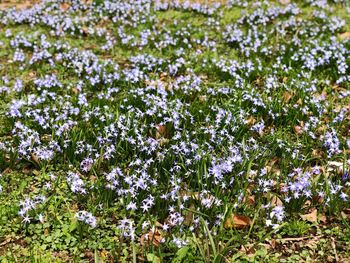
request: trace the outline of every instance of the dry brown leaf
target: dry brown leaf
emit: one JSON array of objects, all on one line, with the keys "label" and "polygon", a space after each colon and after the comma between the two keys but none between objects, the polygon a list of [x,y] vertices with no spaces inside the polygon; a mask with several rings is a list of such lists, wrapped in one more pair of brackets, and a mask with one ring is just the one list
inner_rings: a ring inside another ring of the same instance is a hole
[{"label": "dry brown leaf", "polygon": [[189,226],[192,224],[194,218],[193,216],[193,212],[191,212],[195,210],[195,207],[192,203],[189,208],[189,212],[188,210],[186,216],[185,214],[184,225]]},{"label": "dry brown leaf", "polygon": [[248,256],[249,257],[250,257],[254,256],[255,252],[254,246],[252,245],[242,245],[239,251],[244,254]]},{"label": "dry brown leaf", "polygon": [[31,71],[30,73],[29,71],[27,78],[28,80],[32,80],[35,79],[36,75],[36,72]]},{"label": "dry brown leaf", "polygon": [[286,103],[288,103],[292,97],[292,94],[287,91],[285,91],[283,95],[283,101]]},{"label": "dry brown leaf", "polygon": [[90,182],[96,182],[97,178],[96,176],[92,175],[89,177]]},{"label": "dry brown leaf", "polygon": [[160,80],[164,81],[167,77],[169,75],[165,72],[161,72],[160,75]]},{"label": "dry brown leaf", "polygon": [[31,174],[33,170],[33,167],[29,165],[27,165],[22,168],[22,172],[27,175]]},{"label": "dry brown leaf", "polygon": [[283,204],[283,203],[280,199],[279,197],[275,196],[273,196],[271,200],[272,207],[273,206],[282,206]]},{"label": "dry brown leaf", "polygon": [[349,39],[350,37],[350,32],[345,32],[340,34],[339,33],[339,38],[342,40]]},{"label": "dry brown leaf", "polygon": [[320,219],[320,222],[325,223],[327,223],[327,219],[326,215],[321,215],[319,219]]},{"label": "dry brown leaf", "polygon": [[198,97],[200,102],[205,102],[207,99],[208,98],[204,95],[202,95]]},{"label": "dry brown leaf", "polygon": [[4,241],[0,243],[0,247],[4,247],[6,244],[11,242],[12,240],[12,236],[8,235],[7,235],[4,240]]},{"label": "dry brown leaf", "polygon": [[335,258],[335,262],[339,262],[338,253],[337,255],[336,248],[336,242],[334,237],[331,237],[331,246],[334,252]]},{"label": "dry brown leaf", "polygon": [[278,157],[274,157],[271,161],[267,162],[267,165],[266,163],[265,167],[268,173],[273,173],[277,175],[280,175],[281,172],[280,169],[277,168],[275,164],[279,162],[279,158]]},{"label": "dry brown leaf", "polygon": [[39,165],[40,163],[39,159],[36,155],[32,153],[31,156],[32,160],[37,164]]},{"label": "dry brown leaf", "polygon": [[337,92],[344,91],[348,90],[346,88],[338,84],[334,84],[331,86],[333,88],[331,89]]},{"label": "dry brown leaf", "polygon": [[264,84],[263,78],[259,77],[257,77],[256,81],[255,79],[255,84],[260,87]]},{"label": "dry brown leaf", "polygon": [[80,90],[79,92],[79,89],[75,88],[72,88],[73,93],[75,94],[79,94]]},{"label": "dry brown leaf", "polygon": [[325,125],[321,125],[323,126],[318,127],[316,131],[320,134],[322,134],[327,130],[327,126]]},{"label": "dry brown leaf", "polygon": [[312,151],[312,155],[313,157],[324,158],[325,156],[325,154],[322,150],[318,149],[313,149]]},{"label": "dry brown leaf", "polygon": [[246,121],[247,125],[251,126],[255,124],[256,123],[256,119],[252,116],[250,116]]},{"label": "dry brown leaf", "polygon": [[275,249],[277,247],[277,243],[276,239],[272,239],[269,243],[270,243],[271,248]]},{"label": "dry brown leaf", "polygon": [[346,209],[348,208],[344,209],[343,210],[341,213],[342,218],[345,219],[350,219],[350,209]]},{"label": "dry brown leaf", "polygon": [[280,4],[285,5],[287,5],[291,3],[291,0],[279,0]]},{"label": "dry brown leaf", "polygon": [[4,171],[0,173],[1,175],[5,175],[5,174],[13,172],[12,171],[12,169],[10,168],[5,168],[7,169],[3,170]]},{"label": "dry brown leaf", "polygon": [[309,213],[304,215],[300,215],[301,218],[306,221],[313,222],[311,223],[317,222],[317,209],[314,209],[313,211]]},{"label": "dry brown leaf", "polygon": [[109,256],[110,253],[106,250],[104,248],[101,252],[102,263],[103,262],[107,262],[107,260],[106,260]]},{"label": "dry brown leaf", "polygon": [[308,200],[304,203],[303,208],[305,209],[309,207],[310,207],[311,203],[311,202],[312,201]]},{"label": "dry brown leaf", "polygon": [[166,137],[167,130],[165,125],[157,125],[156,128],[156,139],[158,139],[162,137]]},{"label": "dry brown leaf", "polygon": [[318,204],[322,204],[324,202],[324,198],[320,196],[316,196],[316,195],[312,197],[313,202],[317,202]]},{"label": "dry brown leaf", "polygon": [[331,161],[330,161],[326,164],[328,164],[327,172],[337,172],[338,174],[342,174],[344,173],[343,168],[343,164],[344,166],[343,162]]},{"label": "dry brown leaf", "polygon": [[143,245],[148,245],[152,244],[157,247],[162,243],[163,239],[162,233],[157,229],[153,232],[154,231],[150,231],[147,233],[142,235],[140,239],[140,243],[143,247]]},{"label": "dry brown leaf", "polygon": [[277,163],[278,163],[280,159],[278,157],[274,157],[273,159],[268,162],[268,165],[272,167]]},{"label": "dry brown leaf", "polygon": [[24,1],[20,2],[12,1],[7,1],[5,2],[0,2],[0,10],[8,9],[13,7],[17,9],[17,10],[21,10],[29,8],[35,4],[37,2],[35,1]]},{"label": "dry brown leaf", "polygon": [[303,130],[303,128],[301,126],[297,125],[293,127],[295,128],[294,129],[295,133],[299,135],[300,134],[302,134]]},{"label": "dry brown leaf", "polygon": [[60,9],[63,11],[65,11],[69,9],[71,5],[68,3],[65,2],[60,4]]},{"label": "dry brown leaf", "polygon": [[254,195],[250,195],[252,196],[245,197],[243,201],[245,204],[250,205],[251,205],[251,206],[255,204],[255,197]]},{"label": "dry brown leaf", "polygon": [[249,227],[251,225],[251,221],[249,217],[241,215],[239,215],[231,214],[226,220],[224,224],[224,226],[226,229],[230,228],[234,228],[241,229]]}]

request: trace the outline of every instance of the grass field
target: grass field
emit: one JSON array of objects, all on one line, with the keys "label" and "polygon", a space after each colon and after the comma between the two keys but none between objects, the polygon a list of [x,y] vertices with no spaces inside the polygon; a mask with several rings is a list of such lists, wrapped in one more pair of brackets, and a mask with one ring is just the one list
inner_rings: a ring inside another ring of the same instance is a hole
[{"label": "grass field", "polygon": [[350,2],[346,0],[166,1],[137,0],[127,1],[78,1],[10,1],[0,2],[0,262],[7,262],[265,262],[350,262],[350,176]]}]

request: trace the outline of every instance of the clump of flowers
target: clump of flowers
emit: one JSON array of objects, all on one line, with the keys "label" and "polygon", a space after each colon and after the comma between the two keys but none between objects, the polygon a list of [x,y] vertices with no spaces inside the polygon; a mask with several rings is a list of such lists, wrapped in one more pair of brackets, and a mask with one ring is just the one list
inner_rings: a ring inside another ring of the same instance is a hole
[{"label": "clump of flowers", "polygon": [[78,221],[81,221],[85,223],[91,227],[94,228],[97,226],[97,222],[96,217],[95,217],[90,213],[86,211],[78,211],[75,215]]}]

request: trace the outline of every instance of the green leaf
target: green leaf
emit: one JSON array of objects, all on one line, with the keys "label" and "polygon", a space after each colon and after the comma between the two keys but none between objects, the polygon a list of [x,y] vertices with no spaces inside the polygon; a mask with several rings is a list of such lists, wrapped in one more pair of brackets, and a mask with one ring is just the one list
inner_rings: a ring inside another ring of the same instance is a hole
[{"label": "green leaf", "polygon": [[183,247],[177,251],[175,257],[172,262],[174,263],[176,262],[180,262],[185,258],[188,253],[190,247],[189,246],[185,246]]},{"label": "green leaf", "polygon": [[255,255],[258,256],[265,257],[267,254],[267,249],[265,247],[261,247],[260,249],[256,251]]},{"label": "green leaf", "polygon": [[161,262],[159,257],[151,253],[148,253],[147,256],[147,261],[150,262],[155,263],[159,263]]},{"label": "green leaf", "polygon": [[77,228],[78,224],[77,220],[73,220],[70,225],[70,229],[69,227],[70,232],[71,232],[75,230]]}]

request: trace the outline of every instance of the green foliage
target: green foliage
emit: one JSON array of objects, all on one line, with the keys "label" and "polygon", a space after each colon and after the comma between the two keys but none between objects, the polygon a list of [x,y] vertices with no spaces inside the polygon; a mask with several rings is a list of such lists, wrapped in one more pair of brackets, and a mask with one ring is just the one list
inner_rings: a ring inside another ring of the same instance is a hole
[{"label": "green foliage", "polygon": [[306,234],[307,234],[311,227],[307,222],[298,220],[294,220],[285,224],[280,233],[283,235],[285,235],[293,237],[299,236],[303,236]]},{"label": "green foliage", "polygon": [[[117,158],[109,161],[96,161],[91,170],[82,176],[91,190],[88,196],[76,196],[72,194],[63,175],[72,166],[78,167],[83,159],[73,151],[80,140],[92,142],[101,119],[94,118],[67,131],[70,140],[63,154],[50,161],[35,161],[32,157],[19,161],[17,153],[0,151],[0,185],[4,189],[0,194],[0,262],[137,262],[141,260],[152,263],[165,262],[179,263],[202,262],[292,262],[312,259],[323,263],[329,253],[336,254],[332,248],[333,237],[339,240],[338,244],[345,259],[349,258],[350,226],[347,220],[334,219],[339,228],[325,228],[302,221],[293,219],[281,225],[278,231],[267,229],[265,219],[266,215],[259,208],[269,202],[266,193],[250,192],[250,184],[255,172],[268,166],[268,162],[275,158],[279,162],[267,172],[266,178],[272,182],[271,193],[275,194],[277,185],[288,176],[288,171],[296,167],[312,167],[316,165],[328,168],[323,156],[308,156],[304,158],[291,158],[291,153],[285,151],[285,147],[298,149],[299,155],[322,149],[322,145],[303,133],[295,134],[295,126],[306,120],[306,115],[297,109],[296,105],[303,104],[309,94],[303,90],[294,90],[294,86],[312,82],[313,75],[302,77],[297,70],[274,72],[280,77],[283,84],[272,95],[264,93],[263,83],[272,73],[267,70],[253,72],[246,78],[245,91],[237,89],[229,99],[225,94],[204,97],[196,93],[186,96],[176,91],[169,94],[182,103],[190,103],[188,114],[204,119],[211,116],[211,107],[222,105],[234,115],[239,115],[238,108],[250,113],[255,122],[266,118],[266,126],[273,127],[274,132],[264,136],[256,134],[257,138],[268,147],[262,152],[258,148],[247,157],[231,174],[242,174],[242,180],[236,180],[229,190],[222,190],[221,185],[212,187],[212,195],[223,200],[226,212],[233,207],[233,201],[240,204],[245,200],[254,197],[254,205],[243,204],[239,211],[254,219],[249,229],[227,229],[222,225],[217,226],[205,219],[218,217],[220,211],[214,209],[200,212],[196,210],[199,200],[192,201],[193,209],[188,209],[183,214],[191,222],[194,213],[201,218],[201,228],[193,232],[181,229],[173,229],[164,238],[168,241],[176,234],[182,235],[187,244],[179,248],[167,242],[158,246],[140,244],[139,240],[131,241],[123,238],[116,224],[130,212],[123,208],[131,199],[119,198],[115,192],[103,188],[105,172],[116,163],[127,170],[127,163],[136,155],[127,145],[119,141],[115,142]],[[186,50],[187,44],[181,41],[175,45],[161,50],[151,44],[145,46],[142,52],[159,58],[174,59],[176,51],[186,48],[183,57],[192,63],[190,70],[205,77],[203,89],[216,89],[228,86],[235,87],[235,83],[231,75],[214,65],[202,61],[213,61],[223,57],[228,60],[245,57],[233,46],[225,46],[221,35],[214,30],[208,30],[208,38],[218,40],[218,49],[214,51],[192,43],[195,48]],[[48,41],[57,41],[47,26],[9,25],[0,30],[0,40],[5,44],[0,49],[0,75],[7,76],[12,79],[19,77],[25,81],[25,92],[36,89],[30,77],[32,73],[42,76],[52,72],[51,66],[43,63],[18,71],[15,63],[10,61],[14,55],[4,31],[10,28],[15,35],[21,32],[38,36],[42,33],[48,36]],[[198,28],[208,21],[207,16],[194,11],[175,10],[171,9],[153,12],[157,19],[156,29],[175,35],[187,26],[192,38],[201,39],[205,36]],[[119,63],[122,68],[129,68],[129,57],[139,54],[139,46],[115,45],[109,53],[95,47],[101,46],[102,38],[68,34],[59,39],[73,47],[83,50],[91,50],[101,59],[108,58]],[[294,254],[267,246],[266,239],[279,238],[314,236],[315,227],[318,235],[327,237],[317,241],[317,247]],[[114,119],[118,119],[122,110],[119,106],[123,100],[142,105],[133,94],[128,94],[131,83],[117,82],[112,84],[122,89],[113,102],[102,99],[91,100],[91,107],[109,107]],[[194,166],[194,172],[186,175],[187,182],[181,182],[181,187],[199,191],[212,182],[206,177],[210,159],[209,152],[207,158]],[[19,216],[20,201],[42,193],[50,197],[31,214],[31,224],[24,224]],[[335,67],[336,62],[330,60],[329,67],[316,70],[314,74],[322,80],[316,83],[317,91],[330,94],[333,87],[328,83],[333,83],[338,75],[330,69]],[[0,96],[0,143],[9,140],[14,123],[5,118],[6,108],[13,95]],[[252,2],[248,1],[249,5],[245,8],[234,7],[223,10],[217,16],[224,27],[240,19],[245,12],[253,12]],[[273,112],[280,114],[279,118],[271,119],[266,109],[256,107],[258,111],[252,112],[252,102],[243,100],[247,93],[260,94]],[[330,183],[337,182],[342,179],[327,173],[310,178],[310,185],[324,185],[325,195],[331,192]],[[331,217],[343,210],[350,203],[342,203],[339,197],[329,200],[328,207],[314,201],[313,205],[320,205],[325,213]],[[80,81],[69,67],[57,67],[55,71],[65,86]],[[78,210],[92,211],[98,219],[98,227],[93,229],[85,223],[77,220],[75,215]],[[299,215],[301,207],[305,205],[307,199],[301,198],[283,204],[286,208],[287,216]],[[283,42],[290,49],[292,33],[287,30],[285,36],[275,35],[266,41],[268,46],[277,46]],[[235,132],[235,139],[244,146],[252,137],[248,125],[241,125]],[[204,142],[210,140],[210,134],[201,133],[191,122],[183,123],[183,136],[187,131],[196,132],[199,141]],[[350,16],[341,4],[332,4],[335,13],[346,20],[344,31],[350,31]],[[157,200],[154,210],[158,212],[157,217],[152,220],[166,222],[168,214],[164,207],[165,200]],[[172,188],[170,178],[171,160],[178,156],[169,156],[163,167],[162,182]],[[336,107],[345,108],[349,103],[348,99],[338,101],[329,95],[327,113],[331,115]],[[314,22],[311,14],[314,9],[300,1],[302,8],[299,17],[307,23]],[[152,27],[146,22],[130,29],[130,33],[139,38],[140,33]],[[270,66],[272,59],[281,54],[276,48],[270,56],[262,59],[262,68]],[[169,137],[174,135],[174,126],[168,123],[162,146],[169,144]],[[102,85],[89,85],[87,89],[87,97],[104,90]],[[229,145],[216,146],[212,148],[224,156],[229,150]],[[119,28],[118,24],[110,24],[105,20],[108,31],[113,35]],[[338,124],[338,130],[343,130],[343,139],[349,136],[347,124]],[[49,180],[51,172],[57,176],[50,189],[43,187]],[[166,69],[162,64],[157,72],[150,72],[151,80],[158,78],[158,73]],[[136,113],[130,111],[125,115],[128,123],[132,123]],[[139,211],[132,214],[142,221],[147,215]],[[311,106],[305,110],[309,114],[319,112],[317,107]],[[157,130],[147,131],[145,136],[157,137]],[[62,89],[62,96],[72,96],[71,91]],[[349,159],[348,155],[333,157],[342,161]],[[104,0],[93,0],[96,6],[104,5]],[[293,91],[289,102],[285,101],[286,93]],[[53,99],[50,103],[58,108],[63,106]],[[144,122],[157,123],[158,119],[151,117]],[[301,67],[291,60],[289,64],[296,68]],[[346,83],[341,88],[349,91],[350,85]],[[274,24],[267,24],[265,30],[271,30]],[[44,217],[42,223],[36,215],[40,213]],[[178,74],[186,72],[187,68],[181,67]],[[185,166],[186,160],[179,160],[180,165]],[[317,123],[321,131],[322,126],[326,123]],[[289,60],[287,54],[281,60]],[[138,231],[136,236],[146,234]],[[131,128],[130,137],[134,135]],[[289,110],[284,113],[285,106]]]}]

